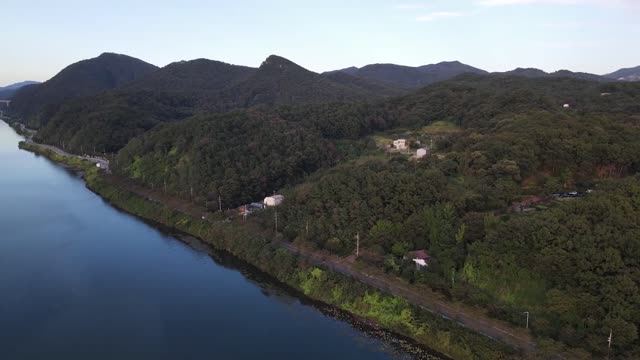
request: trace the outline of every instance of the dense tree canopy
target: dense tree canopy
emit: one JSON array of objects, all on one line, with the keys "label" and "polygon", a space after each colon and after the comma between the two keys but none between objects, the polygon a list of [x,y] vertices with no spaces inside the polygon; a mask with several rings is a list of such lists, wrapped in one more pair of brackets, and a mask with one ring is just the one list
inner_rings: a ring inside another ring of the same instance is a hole
[{"label": "dense tree canopy", "polygon": [[148,135],[131,141],[128,146],[121,150],[115,161],[115,171],[140,181],[149,186],[163,186],[166,182],[168,191],[185,196],[191,196],[191,192],[202,197],[222,196],[225,207],[236,206],[253,201],[257,201],[288,184],[299,182],[306,175],[320,168],[333,164],[337,157],[335,146],[317,133],[298,124],[287,122],[278,117],[256,111],[244,111],[219,115],[202,115],[180,123],[163,125]]},{"label": "dense tree canopy", "polygon": [[[523,78],[500,75],[464,75],[454,80],[432,85],[410,95],[376,101],[297,104],[274,107],[260,106],[222,114],[192,114],[208,110],[192,98],[139,92],[139,98],[117,93],[61,106],[38,136],[52,144],[64,140],[70,149],[87,148],[97,144],[110,152],[119,151],[111,168],[118,174],[195,202],[208,202],[215,211],[219,195],[226,207],[236,207],[282,190],[287,199],[279,209],[282,236],[289,241],[303,241],[341,256],[352,254],[359,234],[365,261],[415,282],[423,282],[451,296],[490,308],[491,314],[520,324],[523,310],[532,313],[532,331],[599,353],[608,329],[615,329],[615,348],[630,358],[639,356],[638,327],[640,323],[640,178],[635,176],[640,170],[640,84],[592,82],[568,78]],[[415,134],[439,120],[455,126],[456,132],[430,136],[435,140],[432,156],[416,161],[403,154],[386,154],[376,146],[373,135]],[[512,203],[535,194],[543,203],[532,213],[510,214]],[[429,271],[418,271],[405,253],[424,248],[433,256]],[[582,191],[595,190],[582,198],[555,200],[549,196],[558,191]],[[254,97],[244,97],[249,91],[227,103],[242,107],[265,103]],[[270,90],[267,103],[287,103],[293,93]],[[274,84],[259,82],[256,88]]]}]

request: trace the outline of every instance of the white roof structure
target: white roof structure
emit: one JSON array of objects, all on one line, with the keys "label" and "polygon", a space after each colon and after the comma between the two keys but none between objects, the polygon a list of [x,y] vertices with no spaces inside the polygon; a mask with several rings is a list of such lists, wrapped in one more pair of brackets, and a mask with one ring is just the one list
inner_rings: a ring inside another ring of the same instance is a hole
[{"label": "white roof structure", "polygon": [[427,266],[427,264],[425,260],[423,259],[413,259],[413,260],[417,265],[422,266]]},{"label": "white roof structure", "polygon": [[406,139],[397,139],[393,141],[394,148],[395,147],[399,149],[406,149]]},{"label": "white roof structure", "polygon": [[266,197],[263,202],[265,206],[277,206],[277,205],[281,204],[284,199],[284,196],[280,195],[275,195],[267,197]]}]

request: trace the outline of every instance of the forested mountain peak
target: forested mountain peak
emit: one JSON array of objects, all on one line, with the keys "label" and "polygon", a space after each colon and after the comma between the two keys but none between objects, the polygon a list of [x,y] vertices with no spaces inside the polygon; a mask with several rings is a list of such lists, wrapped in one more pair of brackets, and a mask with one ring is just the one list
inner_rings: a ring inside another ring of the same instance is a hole
[{"label": "forested mountain peak", "polygon": [[436,72],[440,72],[442,77],[447,77],[447,78],[468,72],[471,73],[477,73],[482,74],[487,73],[486,71],[460,62],[460,61],[455,60],[453,61],[446,61],[440,62],[436,64],[432,64],[420,66],[417,68],[423,71]]},{"label": "forested mountain peak", "polygon": [[337,70],[329,71],[325,72],[325,74],[338,73],[345,73],[350,75],[354,75],[358,72],[359,68],[354,66],[353,66],[346,68]]},{"label": "forested mountain peak", "polygon": [[287,72],[297,72],[314,73],[283,57],[275,55],[270,55],[261,65],[258,70],[264,73],[277,74],[281,74]]},{"label": "forested mountain peak", "polygon": [[110,53],[104,53],[97,57],[77,62],[66,67],[51,79],[39,85],[30,85],[22,88],[15,94],[12,104],[12,111],[22,118],[35,114],[46,106],[59,103],[66,99],[94,95],[104,91],[120,87],[125,84],[149,73],[157,69],[157,67],[138,59],[125,55]]},{"label": "forested mountain peak", "polygon": [[195,60],[174,62],[131,83],[126,87],[127,89],[172,92],[196,93],[205,92],[213,92],[228,88],[247,78],[255,72],[255,68],[230,64],[219,61],[200,58]]},{"label": "forested mountain peak", "polygon": [[548,75],[545,71],[535,68],[525,68],[519,67],[515,69],[510,71],[504,72],[504,74],[515,75],[515,76],[536,77],[543,77]]}]

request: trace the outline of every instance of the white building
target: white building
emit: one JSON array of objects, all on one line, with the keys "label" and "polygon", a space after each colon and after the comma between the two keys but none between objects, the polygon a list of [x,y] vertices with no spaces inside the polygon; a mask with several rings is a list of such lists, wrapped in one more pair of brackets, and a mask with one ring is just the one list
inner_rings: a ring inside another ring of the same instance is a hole
[{"label": "white building", "polygon": [[568,104],[564,104],[563,107],[566,108],[570,108],[570,104],[566,103]]},{"label": "white building", "polygon": [[421,149],[417,149],[416,154],[416,158],[421,158],[427,156],[429,153],[429,149],[427,148],[419,148]]},{"label": "white building", "polygon": [[403,150],[407,149],[407,144],[406,139],[396,139],[398,140],[394,140],[393,143],[394,147],[399,150]]},{"label": "white building", "polygon": [[428,263],[423,259],[412,259],[415,263],[416,264],[416,268],[419,270],[428,266]]},{"label": "white building", "polygon": [[276,206],[280,204],[281,204],[284,199],[285,198],[281,195],[275,195],[267,197],[266,197],[263,202],[265,206]]}]

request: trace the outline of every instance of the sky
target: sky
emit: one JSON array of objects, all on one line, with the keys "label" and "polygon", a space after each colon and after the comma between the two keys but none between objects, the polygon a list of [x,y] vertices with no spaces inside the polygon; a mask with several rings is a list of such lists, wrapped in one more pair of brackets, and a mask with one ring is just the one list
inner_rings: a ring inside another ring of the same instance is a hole
[{"label": "sky", "polygon": [[549,71],[564,69],[602,74],[640,65],[640,0],[320,0],[235,0],[231,1],[103,0],[2,0],[0,7],[0,28],[3,35],[0,50],[0,87],[23,80],[46,81],[69,64],[107,52],[127,54],[161,67],[175,61],[203,58],[256,67],[271,54],[280,55],[308,69],[319,72],[374,63],[393,63],[413,66],[455,60],[490,71],[506,71],[518,67],[534,67]]}]

